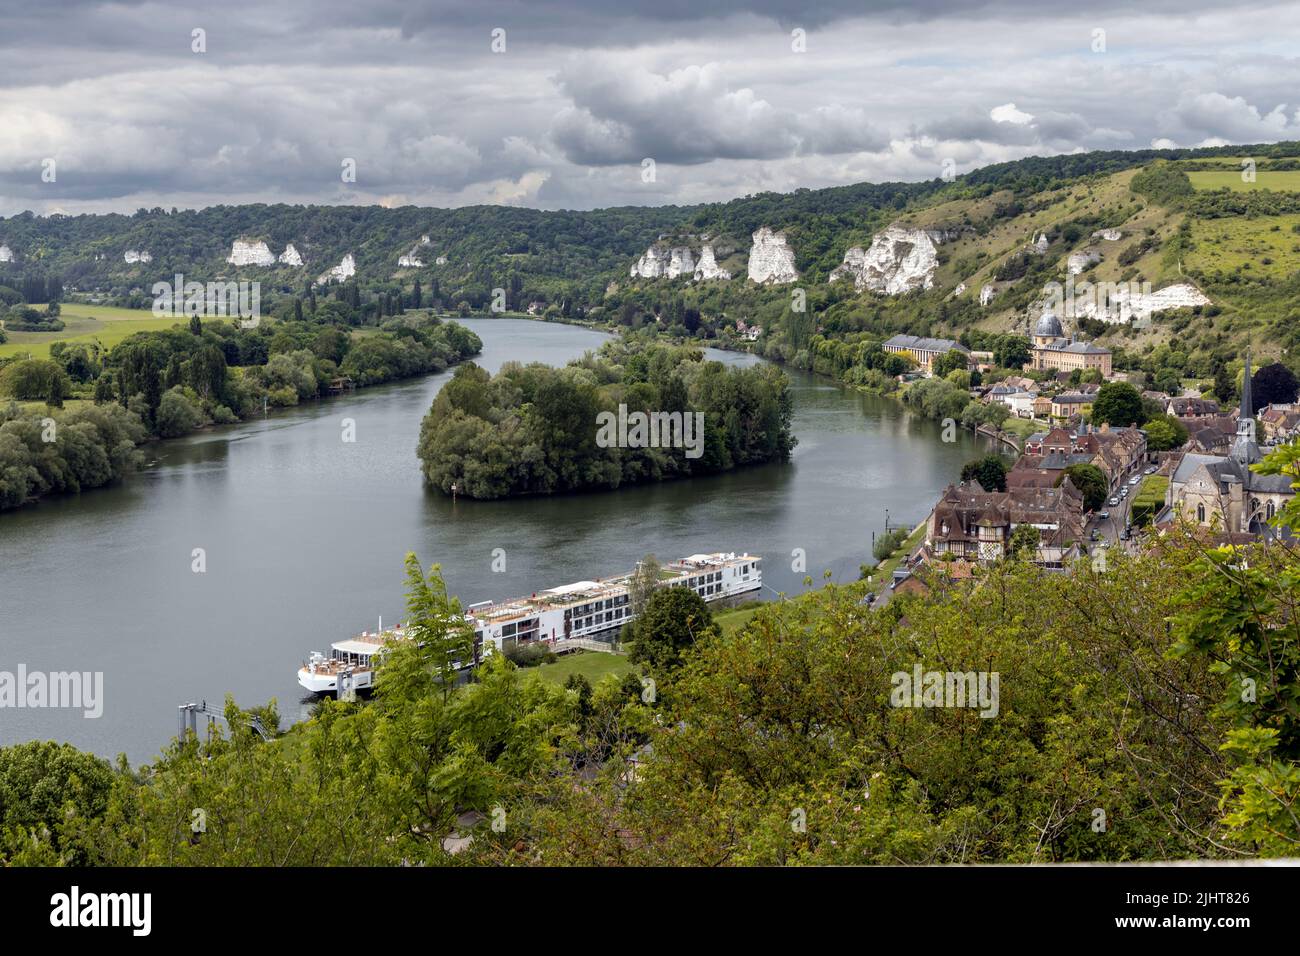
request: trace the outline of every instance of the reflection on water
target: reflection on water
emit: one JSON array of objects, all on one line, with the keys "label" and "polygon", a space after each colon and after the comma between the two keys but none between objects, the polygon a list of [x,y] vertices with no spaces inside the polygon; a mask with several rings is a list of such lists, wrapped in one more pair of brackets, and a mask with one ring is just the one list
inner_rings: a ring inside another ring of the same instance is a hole
[{"label": "reflection on water", "polygon": [[[510,597],[568,581],[626,570],[648,551],[666,559],[706,550],[747,550],[764,556],[765,595],[801,590],[803,574],[791,571],[791,551],[801,547],[816,581],[827,568],[837,580],[854,579],[885,519],[915,524],[979,446],[968,434],[944,445],[937,424],[915,418],[895,402],[846,390],[794,370],[796,448],[792,461],[717,476],[589,494],[494,502],[452,501],[422,486],[415,450],[419,423],[448,374],[354,393],[151,448],[152,467],[119,486],[0,515],[0,669],[104,671],[105,708],[98,721],[64,710],[0,710],[0,743],[51,737],[108,755],[124,750],[136,762],[150,758],[176,730],[176,705],[191,700],[219,701],[229,691],[245,706],[277,697],[286,723],[306,714],[294,672],[310,651],[403,613],[403,557],[408,550],[442,566],[450,587],[465,603]],[[466,320],[485,341],[479,364],[493,371],[508,359],[560,364],[600,344],[606,336],[584,329],[519,320]],[[356,421],[356,443],[341,441],[343,418]],[[191,572],[196,547],[206,552],[206,573]],[[491,571],[495,548],[505,549],[506,571]],[[727,363],[752,363],[753,356],[714,352]]]}]

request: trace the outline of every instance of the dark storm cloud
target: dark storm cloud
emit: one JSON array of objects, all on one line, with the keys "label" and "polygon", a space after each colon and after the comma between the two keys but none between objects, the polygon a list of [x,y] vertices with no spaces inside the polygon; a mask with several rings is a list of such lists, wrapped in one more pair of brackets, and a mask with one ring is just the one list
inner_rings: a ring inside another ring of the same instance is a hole
[{"label": "dark storm cloud", "polygon": [[[1063,4],[1023,0],[794,3],[666,0],[439,3],[338,0],[237,1],[220,4],[0,0],[0,213],[247,201],[521,203],[547,206],[714,200],[748,192],[877,179],[929,179],[946,160],[964,169],[1033,153],[1146,145],[1156,138],[1186,145],[1296,138],[1300,67],[1293,51],[1300,15],[1290,6],[1260,7],[1247,19],[1216,2]],[[654,184],[641,181],[639,162],[649,156],[660,167]],[[1110,51],[1095,56],[1089,44],[1096,29],[1105,29]],[[357,183],[341,182],[341,162],[356,161]],[[39,177],[45,159],[58,162],[55,183]],[[505,52],[491,52],[494,29],[504,30]],[[206,51],[191,50],[195,29],[205,30]]]}]

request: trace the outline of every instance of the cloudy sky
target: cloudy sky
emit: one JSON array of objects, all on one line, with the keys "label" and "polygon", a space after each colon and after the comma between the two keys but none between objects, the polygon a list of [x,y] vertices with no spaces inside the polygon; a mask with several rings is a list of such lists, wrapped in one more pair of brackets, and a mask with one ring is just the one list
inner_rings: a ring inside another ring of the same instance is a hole
[{"label": "cloudy sky", "polygon": [[[454,205],[489,202],[555,208],[698,202],[773,190],[884,180],[918,180],[1023,156],[1106,148],[1265,142],[1300,138],[1300,6],[1175,0],[1062,2],[1058,0],[863,0],[807,5],[770,0],[445,0],[224,0],[219,4],[76,0],[0,1],[0,212],[87,212],[261,201]],[[343,181],[348,162],[355,164],[355,182]]]}]

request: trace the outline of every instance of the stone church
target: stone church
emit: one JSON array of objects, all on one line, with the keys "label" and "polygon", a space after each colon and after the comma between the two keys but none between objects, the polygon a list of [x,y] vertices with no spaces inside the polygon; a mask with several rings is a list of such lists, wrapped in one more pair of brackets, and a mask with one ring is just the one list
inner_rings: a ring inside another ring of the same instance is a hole
[{"label": "stone church", "polygon": [[1264,533],[1268,529],[1268,523],[1288,500],[1295,496],[1291,475],[1259,475],[1249,467],[1263,458],[1255,439],[1256,423],[1251,402],[1250,360],[1247,350],[1236,434],[1227,455],[1185,454],[1176,468],[1169,485],[1166,502],[1169,518],[1181,516],[1202,525],[1216,524],[1226,532]]}]

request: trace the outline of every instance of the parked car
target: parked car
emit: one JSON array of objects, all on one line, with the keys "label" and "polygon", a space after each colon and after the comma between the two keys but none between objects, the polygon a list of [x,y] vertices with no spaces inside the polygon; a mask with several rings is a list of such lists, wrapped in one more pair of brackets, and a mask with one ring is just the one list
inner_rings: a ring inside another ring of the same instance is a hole
[{"label": "parked car", "polygon": [[1149,475],[1156,473],[1159,467],[1152,465],[1145,470],[1145,474]]},{"label": "parked car", "polygon": [[1120,502],[1119,496],[1112,496],[1109,500],[1109,504],[1112,506],[1118,506]]},{"label": "parked car", "polygon": [[1101,533],[1096,529],[1092,529],[1090,536],[1090,540],[1095,542],[1101,540]]},{"label": "parked car", "polygon": [[1141,476],[1134,476],[1128,481],[1129,486],[1136,486],[1139,482],[1141,480]]},{"label": "parked car", "polygon": [[1104,520],[1108,520],[1110,516],[1109,511],[1103,510],[1098,514],[1099,519]]}]

